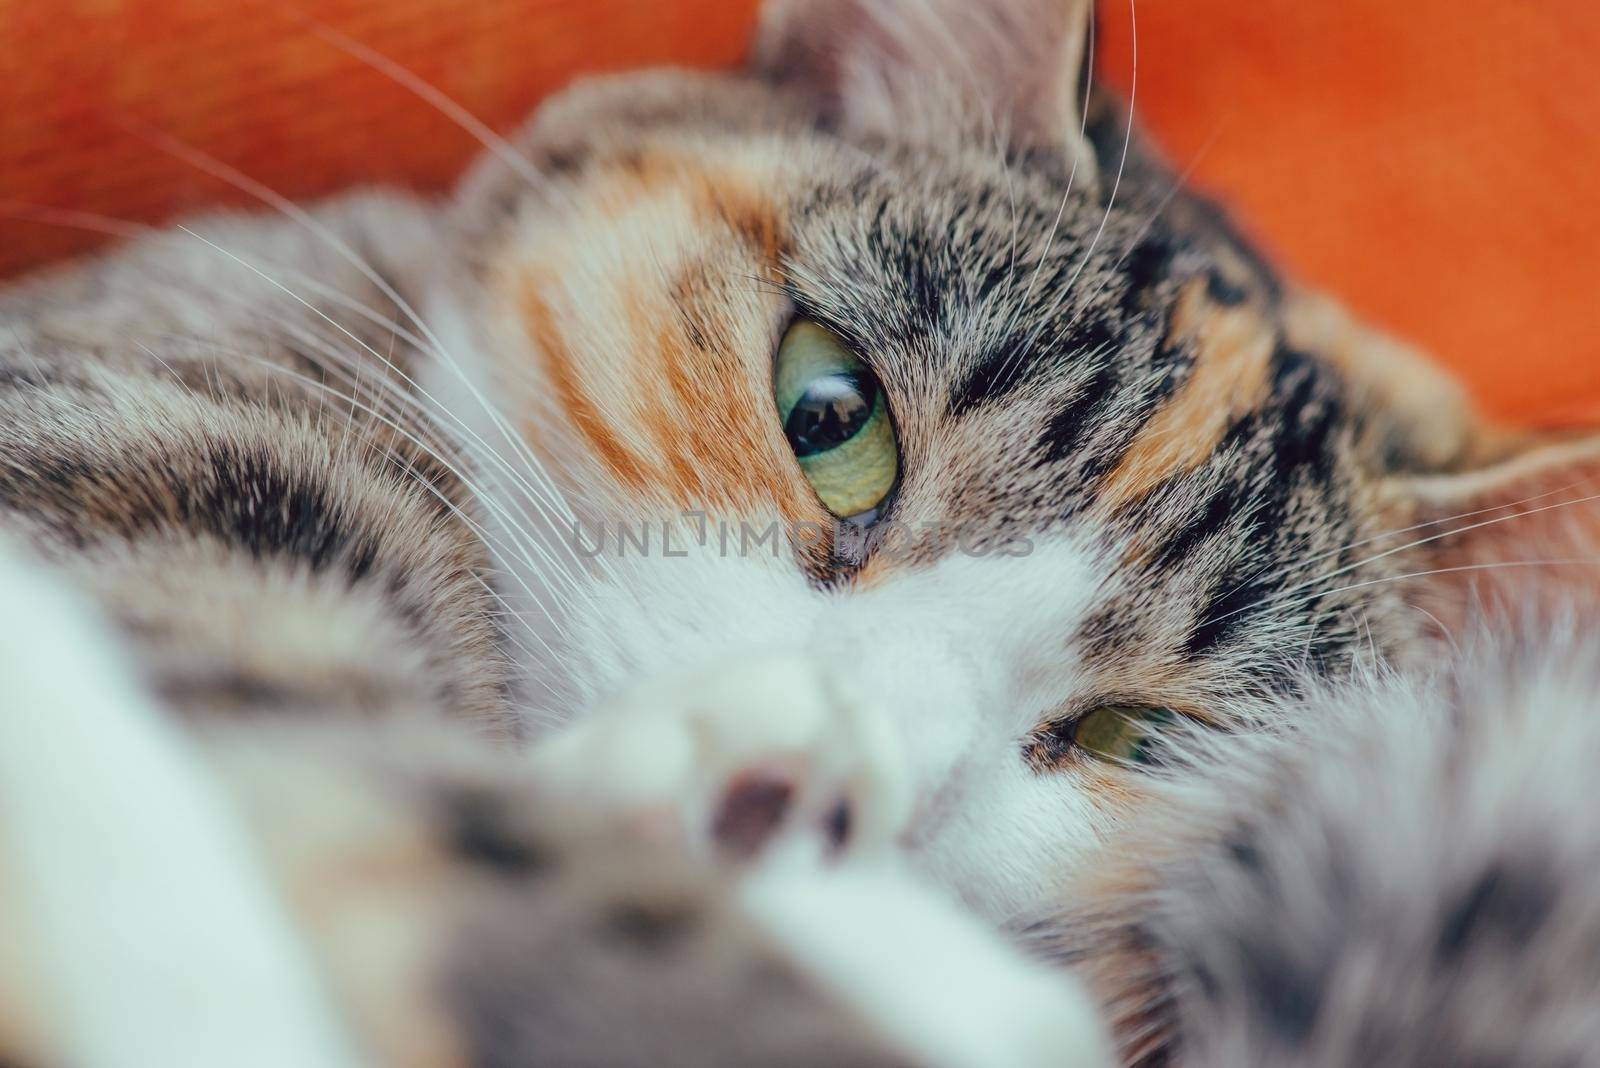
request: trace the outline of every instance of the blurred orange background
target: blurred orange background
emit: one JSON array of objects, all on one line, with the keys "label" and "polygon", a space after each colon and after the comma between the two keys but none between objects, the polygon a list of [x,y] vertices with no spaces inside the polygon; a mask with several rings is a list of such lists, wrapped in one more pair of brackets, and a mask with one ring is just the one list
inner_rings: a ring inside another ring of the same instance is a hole
[{"label": "blurred orange background", "polygon": [[[1136,94],[1139,110],[1177,165],[1234,206],[1251,231],[1301,278],[1340,294],[1366,317],[1430,348],[1463,375],[1491,410],[1526,422],[1561,423],[1600,418],[1600,351],[1588,313],[1600,285],[1600,210],[1593,193],[1600,156],[1600,80],[1591,73],[1600,47],[1600,5],[1588,0],[1466,4],[1444,0],[1102,0],[1101,65],[1108,80]],[[497,131],[512,128],[541,97],[582,73],[668,63],[717,68],[740,60],[754,22],[755,0],[297,0],[0,0],[0,275],[15,273],[199,207],[254,201],[173,148],[185,144],[283,195],[302,198],[373,180],[442,191],[479,147],[456,125],[318,31],[326,25],[419,75]]]}]

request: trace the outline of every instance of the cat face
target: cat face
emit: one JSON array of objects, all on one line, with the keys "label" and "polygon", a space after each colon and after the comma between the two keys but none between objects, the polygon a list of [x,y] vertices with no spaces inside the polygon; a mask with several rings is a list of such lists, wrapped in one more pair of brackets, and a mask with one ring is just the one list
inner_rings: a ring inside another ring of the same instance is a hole
[{"label": "cat face", "polygon": [[1397,578],[1418,561],[1368,540],[1416,520],[1417,499],[1396,474],[1415,454],[1454,464],[1475,446],[1404,417],[1405,388],[1437,404],[1432,376],[1397,386],[1400,356],[1373,373],[1367,342],[1308,313],[1207,205],[1183,193],[1138,142],[1120,103],[1081,96],[1084,8],[1023,0],[918,5],[842,0],[769,11],[755,71],[745,76],[643,75],[578,87],[545,107],[520,147],[528,162],[490,160],[467,186],[460,210],[463,268],[441,313],[474,392],[491,400],[499,417],[476,431],[505,456],[499,558],[526,599],[531,700],[567,714],[624,693],[777,655],[807,661],[887,727],[912,797],[895,840],[912,861],[995,914],[1024,908],[1139,802],[1145,709],[1225,727],[1259,698],[1411,647],[1423,623]]}]

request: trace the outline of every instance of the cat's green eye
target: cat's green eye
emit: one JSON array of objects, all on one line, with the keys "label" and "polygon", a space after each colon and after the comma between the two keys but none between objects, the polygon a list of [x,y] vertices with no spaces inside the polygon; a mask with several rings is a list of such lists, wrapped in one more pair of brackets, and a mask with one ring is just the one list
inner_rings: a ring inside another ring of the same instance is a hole
[{"label": "cat's green eye", "polygon": [[799,319],[787,330],[777,353],[774,376],[775,400],[784,432],[805,476],[828,511],[841,518],[857,517],[877,509],[892,491],[899,473],[899,451],[884,392],[875,375],[837,335],[814,323]]},{"label": "cat's green eye", "polygon": [[1151,765],[1159,762],[1161,728],[1173,722],[1174,714],[1166,709],[1139,706],[1107,705],[1093,710],[1075,722],[1072,738],[1074,744],[1091,755],[1109,762],[1133,766]]}]

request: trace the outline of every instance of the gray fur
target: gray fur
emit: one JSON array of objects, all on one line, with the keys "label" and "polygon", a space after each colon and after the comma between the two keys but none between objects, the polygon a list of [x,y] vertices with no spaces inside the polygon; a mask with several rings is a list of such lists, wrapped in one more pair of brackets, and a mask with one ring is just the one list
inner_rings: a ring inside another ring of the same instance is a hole
[{"label": "gray fur", "polygon": [[404,376],[417,370],[416,326],[396,302],[420,303],[426,250],[437,240],[436,221],[424,205],[393,195],[363,194],[317,208],[307,225],[226,218],[196,221],[93,263],[25,282],[0,297],[0,398],[11,415],[0,430],[0,499],[5,521],[78,576],[127,630],[157,690],[181,710],[323,713],[346,709],[379,714],[446,712],[507,731],[505,670],[482,547],[461,517],[473,506],[456,478],[467,464],[421,414]]},{"label": "gray fur", "polygon": [[1483,638],[1421,680],[1383,676],[1318,694],[1292,709],[1294,728],[1192,749],[1160,812],[1111,866],[1147,868],[1133,880],[1143,888],[1076,922],[1055,946],[1096,957],[1103,991],[1123,1019],[1130,1051],[1199,1066],[1500,1065],[1557,1066],[1593,1063],[1600,1039],[1593,1007],[1600,992],[1600,832],[1587,816],[1600,746],[1600,650],[1569,621],[1529,627],[1536,639]]},{"label": "gray fur", "polygon": [[[1599,745],[1594,651],[1575,642],[1573,671],[1526,649],[1436,676],[1399,676],[1436,648],[1415,577],[1440,566],[1439,547],[1390,535],[1424,513],[1405,489],[1415,451],[1345,363],[1292,337],[1292,294],[1208,202],[1184,190],[1103,93],[1078,101],[1074,40],[1058,28],[1017,53],[1020,76],[980,48],[972,71],[905,69],[932,22],[881,23],[877,54],[900,65],[863,84],[864,52],[812,67],[767,41],[765,67],[739,75],[646,74],[580,86],[551,104],[501,157],[486,160],[445,208],[386,193],[340,198],[289,221],[214,217],[0,292],[0,526],[22,537],[105,610],[153,694],[192,723],[309,936],[351,1029],[382,1064],[440,1049],[439,1062],[503,1068],[518,1064],[900,1064],[906,1058],[873,1020],[804,973],[730,902],[728,876],[540,794],[516,751],[535,679],[518,678],[493,505],[481,491],[490,454],[416,385],[447,360],[424,318],[430,293],[477,294],[526,221],[563,209],[563,196],[636,169],[649,148],[763,147],[799,161],[783,188],[782,299],[868,353],[897,407],[906,471],[889,517],[954,520],[995,540],[1020,532],[1072,533],[1104,552],[1099,609],[1058,647],[1080,647],[1100,678],[1158,678],[1223,727],[1163,781],[1126,785],[1169,800],[1106,848],[1140,893],[1124,898],[1092,880],[1045,923],[1049,949],[1097,981],[1131,1054],[1200,1064],[1577,1063],[1593,1058],[1599,839],[1578,819]],[[1162,472],[1145,493],[1101,506],[1140,433],[1195,379],[1203,351],[1181,320],[1186,293],[1210,311],[1243,308],[1272,340],[1261,394],[1195,463]],[[1043,777],[1069,749],[1075,707],[1014,741],[1015,761]],[[811,586],[847,595],[869,558],[794,561]],[[395,959],[358,944],[375,927],[402,933]],[[1050,108],[998,88],[1010,76],[1048,91]],[[807,48],[842,47],[827,24]]]}]

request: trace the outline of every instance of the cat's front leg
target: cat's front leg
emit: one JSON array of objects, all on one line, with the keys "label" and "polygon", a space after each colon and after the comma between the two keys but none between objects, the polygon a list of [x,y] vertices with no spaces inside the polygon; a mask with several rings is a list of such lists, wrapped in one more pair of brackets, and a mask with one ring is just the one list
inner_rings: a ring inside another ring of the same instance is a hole
[{"label": "cat's front leg", "polygon": [[1073,977],[1032,960],[943,893],[897,869],[888,848],[907,824],[913,799],[911,772],[880,711],[813,660],[781,654],[645,687],[591,712],[535,751],[542,783],[656,836],[681,838],[707,856],[748,864],[738,885],[743,907],[805,973],[919,1064],[956,1068],[1087,1068],[1113,1062],[1098,1008]]},{"label": "cat's front leg", "polygon": [[68,577],[32,554],[23,540],[0,527],[0,1063],[70,1064],[90,1068],[224,1064],[237,1067],[349,1068],[359,1062],[323,992],[308,952],[199,748],[158,703],[110,623]]},{"label": "cat's front leg", "polygon": [[1024,956],[1017,948],[933,888],[875,866],[845,865],[802,873],[788,868],[758,871],[744,883],[744,907],[785,950],[795,964],[919,1064],[944,1068],[1107,1068],[1116,1063],[1101,1007],[1073,975]]},{"label": "cat's front leg", "polygon": [[873,853],[890,844],[908,821],[913,796],[910,772],[885,720],[870,700],[816,662],[798,656],[770,655],[739,665],[651,683],[590,712],[543,744],[535,755],[543,775],[562,790],[597,805],[622,810],[671,834],[685,836],[691,847],[733,859],[745,859],[777,849],[812,854]]}]

